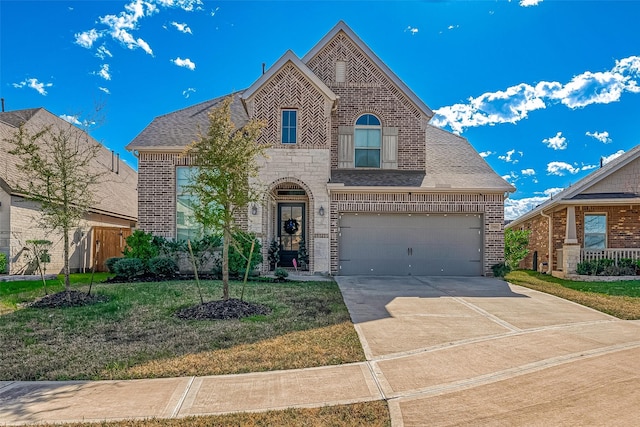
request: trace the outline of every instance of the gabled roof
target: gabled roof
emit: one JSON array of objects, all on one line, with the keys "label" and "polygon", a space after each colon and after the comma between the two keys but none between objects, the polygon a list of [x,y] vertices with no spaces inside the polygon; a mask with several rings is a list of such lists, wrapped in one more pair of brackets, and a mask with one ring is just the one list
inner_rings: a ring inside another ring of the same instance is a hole
[{"label": "gabled roof", "polygon": [[192,106],[157,117],[134,138],[125,148],[130,151],[137,150],[182,151],[188,145],[198,138],[200,132],[206,132],[209,126],[208,112],[212,109],[217,107],[228,97],[233,97],[231,105],[231,119],[237,128],[244,126],[249,120],[248,116],[240,99],[242,92],[236,92],[235,94],[227,95],[209,100]]},{"label": "gabled roof", "polygon": [[[135,221],[137,217],[137,173],[121,159],[116,161],[116,156],[103,145],[93,164],[93,168],[106,173],[104,180],[94,187],[95,193],[95,203],[90,210],[96,213],[104,214]],[[80,129],[72,125],[42,108],[36,108],[0,113],[0,187],[10,194],[20,195],[16,182],[24,176],[18,165],[21,163],[18,157],[8,153],[13,148],[12,144],[4,139],[11,139],[20,125],[24,124],[25,128],[31,132],[42,130],[47,125],[61,130],[66,129],[86,135],[89,142],[98,143],[97,141]],[[111,170],[112,164],[117,172]]]},{"label": "gabled roof", "polygon": [[512,221],[509,226],[510,228],[538,215],[542,212],[563,204],[577,204],[586,205],[591,202],[596,204],[622,202],[628,204],[630,200],[636,201],[640,201],[640,194],[625,192],[621,191],[608,193],[596,192],[589,193],[588,190],[598,183],[602,181],[635,160],[640,159],[640,145],[638,145],[585,177],[538,206],[531,211]]},{"label": "gabled roof", "polygon": [[278,72],[288,63],[292,63],[307,79],[317,87],[319,91],[323,93],[325,97],[335,102],[338,98],[336,94],[334,93],[289,49],[284,55],[257,80],[248,88],[243,92],[242,97],[243,100],[247,100]]},{"label": "gabled roof", "polygon": [[302,58],[302,62],[307,63],[312,59],[338,34],[342,32],[369,57],[374,64],[412,101],[427,117],[431,118],[435,113],[386,65],[353,31],[345,22],[341,20]]}]

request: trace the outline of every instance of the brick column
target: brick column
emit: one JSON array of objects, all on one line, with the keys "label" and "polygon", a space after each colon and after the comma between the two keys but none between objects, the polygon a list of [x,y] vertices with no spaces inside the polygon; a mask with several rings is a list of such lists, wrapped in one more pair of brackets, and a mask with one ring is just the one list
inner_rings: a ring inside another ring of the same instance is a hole
[{"label": "brick column", "polygon": [[563,244],[563,271],[564,275],[576,274],[577,265],[580,261],[580,253],[581,249],[580,245],[576,244]]}]

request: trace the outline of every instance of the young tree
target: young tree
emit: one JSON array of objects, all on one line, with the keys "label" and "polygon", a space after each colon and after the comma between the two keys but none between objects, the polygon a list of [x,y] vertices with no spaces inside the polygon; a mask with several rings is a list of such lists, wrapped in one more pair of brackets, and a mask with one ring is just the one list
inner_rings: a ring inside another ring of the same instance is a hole
[{"label": "young tree", "polygon": [[227,98],[220,107],[213,109],[209,112],[209,127],[206,133],[200,135],[199,139],[188,146],[183,154],[190,157],[195,167],[185,188],[186,192],[196,197],[192,206],[194,218],[202,225],[205,231],[222,231],[223,239],[222,268],[223,300],[229,299],[229,250],[234,233],[238,228],[237,221],[243,209],[253,202],[259,202],[263,194],[255,182],[259,170],[258,157],[264,157],[267,146],[256,141],[264,124],[259,121],[251,120],[239,130],[231,120],[231,98]]},{"label": "young tree", "polygon": [[93,203],[93,187],[103,175],[92,166],[101,148],[100,144],[90,138],[87,133],[71,124],[66,124],[61,126],[45,126],[35,131],[30,131],[22,124],[12,137],[4,140],[15,146],[9,153],[17,156],[20,161],[19,168],[24,173],[15,184],[18,189],[30,199],[39,202],[41,215],[38,219],[39,226],[47,230],[56,231],[62,233],[63,243],[64,274],[65,291],[70,292],[69,266],[70,248],[70,232],[77,227]]},{"label": "young tree", "polygon": [[505,264],[512,269],[517,268],[520,262],[526,257],[529,252],[528,246],[529,242],[530,230],[515,230],[510,228],[510,229],[505,230],[504,236],[505,240]]}]

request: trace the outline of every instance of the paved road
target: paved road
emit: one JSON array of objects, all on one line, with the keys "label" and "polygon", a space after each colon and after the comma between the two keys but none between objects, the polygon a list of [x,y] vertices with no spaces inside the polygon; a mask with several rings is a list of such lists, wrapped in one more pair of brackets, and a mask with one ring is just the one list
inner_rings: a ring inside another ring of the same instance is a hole
[{"label": "paved road", "polygon": [[39,422],[94,421],[156,417],[171,418],[232,412],[319,406],[388,399],[393,426],[504,425],[638,426],[640,410],[640,322],[619,320],[565,300],[489,278],[382,277],[338,277],[337,279],[367,355],[368,362],[329,367],[239,375],[125,381],[17,382],[0,382],[0,425],[25,424]]}]

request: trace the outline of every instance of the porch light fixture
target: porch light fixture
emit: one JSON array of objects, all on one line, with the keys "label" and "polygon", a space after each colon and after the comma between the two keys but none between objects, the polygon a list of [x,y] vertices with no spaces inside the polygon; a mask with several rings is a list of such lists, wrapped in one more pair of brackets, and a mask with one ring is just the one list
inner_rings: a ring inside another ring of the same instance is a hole
[{"label": "porch light fixture", "polygon": [[320,216],[324,216],[325,212],[325,210],[323,206],[320,207],[318,212]]},{"label": "porch light fixture", "polygon": [[255,214],[256,216],[258,212],[258,208],[257,205],[253,204],[251,208],[251,214],[255,216]]}]

